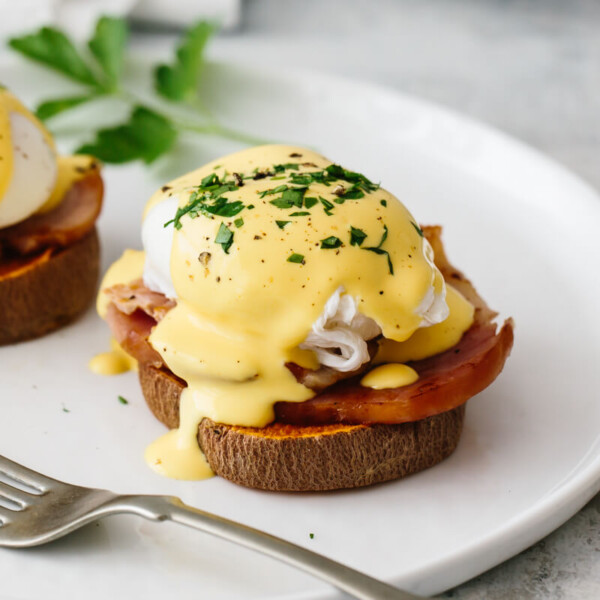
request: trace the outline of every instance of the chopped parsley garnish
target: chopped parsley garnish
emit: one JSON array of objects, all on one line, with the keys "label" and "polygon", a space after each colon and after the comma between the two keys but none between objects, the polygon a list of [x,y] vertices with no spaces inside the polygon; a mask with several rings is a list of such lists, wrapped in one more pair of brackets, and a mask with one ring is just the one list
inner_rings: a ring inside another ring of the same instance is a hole
[{"label": "chopped parsley garnish", "polygon": [[278,199],[271,200],[270,203],[278,208],[283,209],[292,207],[292,203],[288,200],[281,198],[276,198]]},{"label": "chopped parsley garnish", "polygon": [[334,249],[338,248],[342,245],[342,241],[338,238],[334,236],[331,236],[322,240],[321,241],[321,249]]},{"label": "chopped parsley garnish", "polygon": [[314,539],[315,535],[314,533],[309,533],[309,535],[310,539]]},{"label": "chopped parsley garnish", "polygon": [[388,230],[386,225],[384,225],[384,232],[378,246],[374,247],[366,247],[361,249],[365,250],[370,251],[375,253],[379,255],[385,255],[387,258],[389,272],[392,276],[394,273],[393,266],[390,255],[387,251],[382,249],[381,247],[386,240],[388,235]]},{"label": "chopped parsley garnish", "polygon": [[296,253],[292,253],[287,259],[287,262],[295,263],[300,264],[304,264],[304,255]]},{"label": "chopped parsley garnish", "polygon": [[177,209],[174,219],[165,223],[165,227],[173,223],[175,228],[179,230],[182,226],[181,221],[182,217],[187,214],[192,218],[196,218],[201,214],[211,217],[212,215],[224,217],[233,217],[243,210],[245,207],[243,202],[239,200],[231,200],[224,196],[225,193],[237,190],[240,187],[231,181],[223,182],[216,173],[212,173],[202,179],[201,183],[190,195],[186,205]]},{"label": "chopped parsley garnish", "polygon": [[220,244],[224,252],[228,255],[230,247],[233,243],[233,239],[234,235],[232,231],[223,223],[221,223],[218,230],[217,235],[215,239],[215,243]]},{"label": "chopped parsley garnish", "polygon": [[367,236],[364,231],[358,228],[351,227],[350,228],[350,245],[361,246],[363,242]]},{"label": "chopped parsley garnish", "polygon": [[413,226],[419,235],[420,237],[424,237],[424,234],[421,228],[415,223],[411,221],[412,226]]},{"label": "chopped parsley garnish", "polygon": [[300,187],[298,188],[289,188],[282,193],[282,199],[290,202],[294,206],[301,208],[303,203],[304,196],[307,190],[307,187]]},{"label": "chopped parsley garnish", "polygon": [[385,199],[381,199],[383,200],[380,200],[380,204],[384,207],[387,207],[387,201]]},{"label": "chopped parsley garnish", "polygon": [[[267,202],[282,210],[297,209],[288,213],[289,217],[311,216],[310,210],[320,203],[326,215],[331,216],[336,206],[352,200],[359,200],[380,188],[362,174],[345,169],[338,165],[332,165],[320,170],[312,163],[283,163],[266,170],[257,168],[249,175],[235,172],[231,175],[225,171],[220,177],[215,171],[201,179],[200,185],[192,189],[186,205],[177,209],[174,218],[164,226],[173,224],[176,229],[181,229],[183,216],[187,215],[192,219],[202,216],[212,219],[219,217],[230,219],[245,209],[250,210],[255,208],[254,204],[246,205],[240,197],[228,197],[229,193],[239,190],[246,180],[261,180],[270,176],[272,180],[287,179],[286,183],[256,192],[260,199],[271,197]],[[386,225],[379,246],[363,247],[367,234],[361,229],[350,226],[350,244],[375,253],[387,256],[389,270],[393,275],[393,266],[388,252],[382,248],[387,236]],[[234,239],[234,233],[230,227],[240,228],[245,224],[242,216],[229,221],[220,223],[214,241],[228,254]],[[305,196],[311,184],[317,184],[329,187],[333,196],[331,201],[321,196]],[[337,249],[344,245],[341,239],[333,235],[320,240],[320,248],[325,249]],[[305,264],[304,255],[293,252],[286,261],[298,264]],[[292,221],[288,220],[275,220],[276,225],[282,230]],[[315,171],[303,172],[299,169],[303,167],[314,167]],[[380,200],[381,205],[386,206],[386,200]],[[416,229],[423,235],[417,225],[413,223]]]},{"label": "chopped parsley garnish", "polygon": [[320,196],[319,199],[324,208],[324,212],[329,216],[331,215],[331,211],[334,207],[334,205],[330,202],[324,198]]},{"label": "chopped parsley garnish", "polygon": [[294,163],[290,162],[290,163],[279,164],[273,166],[273,169],[275,173],[282,173],[286,170],[299,170],[300,163]]},{"label": "chopped parsley garnish", "polygon": [[123,396],[119,395],[118,398],[119,402],[124,405],[130,404],[129,403],[129,401],[125,398]]}]

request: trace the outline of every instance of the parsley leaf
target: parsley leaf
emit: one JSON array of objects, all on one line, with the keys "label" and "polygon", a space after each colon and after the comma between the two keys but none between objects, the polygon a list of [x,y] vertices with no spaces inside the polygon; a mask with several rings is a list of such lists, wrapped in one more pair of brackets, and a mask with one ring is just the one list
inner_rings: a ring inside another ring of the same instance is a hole
[{"label": "parsley leaf", "polygon": [[389,272],[392,276],[394,273],[393,265],[389,253],[381,248],[381,247],[386,240],[388,235],[388,229],[386,225],[384,225],[384,232],[378,246],[374,247],[366,247],[361,249],[373,252],[379,255],[385,255],[387,258]]},{"label": "parsley leaf", "polygon": [[239,228],[243,226],[244,222],[243,218],[239,218],[235,220],[234,221],[234,225],[237,227],[235,228]]},{"label": "parsley leaf", "polygon": [[103,161],[109,163],[122,163],[141,158],[147,165],[169,150],[177,136],[177,132],[171,122],[164,117],[144,107],[139,106],[134,109],[128,122],[112,128],[102,129],[96,133],[96,140],[79,148],[76,153],[83,154],[91,154]]},{"label": "parsley leaf", "polygon": [[304,255],[296,253],[292,253],[287,259],[287,262],[295,263],[300,264],[304,264]]},{"label": "parsley leaf", "polygon": [[300,211],[291,213],[290,214],[289,216],[307,216],[311,214],[309,211]]},{"label": "parsley leaf", "polygon": [[117,88],[121,75],[125,48],[128,36],[128,29],[125,20],[121,18],[101,17],[97,22],[94,35],[88,43],[89,48],[101,67],[108,83],[109,89],[113,90]]},{"label": "parsley leaf", "polygon": [[124,405],[125,405],[129,404],[128,400],[122,396],[120,394],[118,397],[119,402]]},{"label": "parsley leaf", "polygon": [[215,239],[215,243],[220,244],[225,253],[228,254],[230,248],[233,243],[233,239],[234,235],[232,231],[223,223],[221,223],[218,230],[217,235]]},{"label": "parsley leaf", "polygon": [[305,198],[304,199],[304,206],[308,209],[312,208],[315,205],[320,201],[317,198],[313,197],[307,197]]},{"label": "parsley leaf", "polygon": [[78,82],[98,88],[103,87],[87,64],[80,55],[74,45],[64,33],[57,29],[49,27],[43,27],[38,32],[20,37],[16,37],[9,40],[9,46],[24,55],[57,71]]},{"label": "parsley leaf", "polygon": [[307,189],[306,187],[300,187],[296,188],[289,188],[285,190],[282,194],[281,199],[287,201],[292,205],[301,208],[303,203],[303,199]]},{"label": "parsley leaf", "polygon": [[364,231],[358,228],[351,227],[350,228],[350,245],[361,246],[363,242],[367,236]]},{"label": "parsley leaf", "polygon": [[323,197],[319,196],[319,200],[323,206],[324,208],[324,212],[329,216],[331,216],[331,212],[334,207],[334,205]]},{"label": "parsley leaf", "polygon": [[43,102],[36,108],[36,116],[41,120],[46,120],[58,114],[92,100],[97,97],[97,94],[91,94],[91,95],[60,98]]},{"label": "parsley leaf", "polygon": [[173,65],[159,65],[155,70],[155,88],[159,94],[171,100],[178,101],[189,99],[196,96],[201,68],[203,64],[203,55],[206,44],[217,28],[214,25],[205,21],[200,21],[185,32],[182,40],[176,51],[176,57]]},{"label": "parsley leaf", "polygon": [[424,237],[424,234],[421,228],[415,223],[411,221],[412,226],[414,227],[420,237]]},{"label": "parsley leaf", "polygon": [[342,245],[342,241],[338,238],[334,236],[331,236],[322,240],[321,241],[321,249],[334,249],[338,248]]},{"label": "parsley leaf", "polygon": [[275,221],[278,227],[283,230],[285,226],[291,222],[292,221],[279,220],[277,220]]}]

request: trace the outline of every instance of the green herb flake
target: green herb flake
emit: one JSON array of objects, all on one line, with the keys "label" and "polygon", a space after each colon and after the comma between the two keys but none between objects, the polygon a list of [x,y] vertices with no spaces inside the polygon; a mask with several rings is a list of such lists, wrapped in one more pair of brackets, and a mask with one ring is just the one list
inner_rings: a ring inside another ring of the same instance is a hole
[{"label": "green herb flake", "polygon": [[424,234],[421,228],[415,223],[411,221],[411,223],[414,228],[417,232],[420,237],[424,237]]},{"label": "green herb flake", "polygon": [[224,252],[228,254],[233,241],[234,233],[223,223],[221,223],[218,230],[217,235],[215,239],[215,243],[220,244]]},{"label": "green herb flake", "polygon": [[351,227],[350,228],[350,245],[361,246],[363,242],[367,236],[364,231],[358,228]]},{"label": "green herb flake", "polygon": [[317,198],[313,197],[307,197],[305,198],[304,199],[304,204],[305,208],[309,209],[316,205],[319,201]]},{"label": "green herb flake", "polygon": [[118,398],[119,402],[124,405],[128,405],[129,403],[129,401],[125,398],[123,396],[119,395]]},{"label": "green herb flake", "polygon": [[321,249],[334,249],[338,248],[342,245],[342,241],[338,238],[334,236],[331,236],[322,240],[321,241]]},{"label": "green herb flake", "polygon": [[310,539],[314,539],[315,535],[314,533],[309,533],[309,535]]},{"label": "green herb flake", "polygon": [[276,198],[278,199],[271,200],[270,203],[278,208],[282,209],[291,208],[292,206],[291,202],[288,200],[281,198]]},{"label": "green herb flake", "polygon": [[385,255],[387,258],[389,272],[392,276],[394,273],[393,265],[389,253],[381,248],[381,247],[386,240],[388,235],[388,229],[386,225],[384,225],[384,232],[378,246],[374,247],[366,247],[361,249],[365,250],[370,251],[379,255]]},{"label": "green herb flake", "polygon": [[384,207],[387,207],[387,201],[385,199],[381,199],[383,200],[380,200],[380,204]]},{"label": "green herb flake", "polygon": [[287,262],[295,263],[300,264],[304,264],[304,255],[296,253],[292,253],[287,259]]},{"label": "green herb flake", "polygon": [[235,228],[239,228],[243,226],[244,222],[243,218],[239,218],[235,220],[234,221],[234,225],[237,227]]},{"label": "green herb flake", "polygon": [[280,229],[283,230],[285,226],[291,222],[292,221],[282,220],[276,220],[275,222]]},{"label": "green herb flake", "polygon": [[280,199],[287,201],[292,205],[301,208],[303,204],[303,200],[307,189],[306,187],[300,187],[296,188],[289,188],[284,191]]},{"label": "green herb flake", "polygon": [[319,199],[324,208],[324,212],[329,216],[331,216],[331,212],[334,207],[334,205],[330,202],[324,198],[320,196]]},{"label": "green herb flake", "polygon": [[290,216],[307,216],[311,214],[310,212],[306,211],[297,211],[299,212],[290,213],[289,217]]}]

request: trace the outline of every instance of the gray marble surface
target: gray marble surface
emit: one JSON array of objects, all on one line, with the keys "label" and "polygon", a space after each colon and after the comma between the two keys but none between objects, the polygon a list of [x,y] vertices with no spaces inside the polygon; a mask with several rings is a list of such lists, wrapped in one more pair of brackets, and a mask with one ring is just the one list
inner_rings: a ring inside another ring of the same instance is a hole
[{"label": "gray marble surface", "polygon": [[[218,40],[210,50],[216,58],[250,58],[259,63],[308,67],[377,82],[446,105],[506,131],[560,161],[600,190],[600,2],[593,0],[401,0],[306,0],[291,2],[278,0],[247,0],[243,30]],[[600,496],[596,496],[586,507],[554,533],[515,558],[441,596],[461,600],[548,599],[583,600],[600,598]]]}]

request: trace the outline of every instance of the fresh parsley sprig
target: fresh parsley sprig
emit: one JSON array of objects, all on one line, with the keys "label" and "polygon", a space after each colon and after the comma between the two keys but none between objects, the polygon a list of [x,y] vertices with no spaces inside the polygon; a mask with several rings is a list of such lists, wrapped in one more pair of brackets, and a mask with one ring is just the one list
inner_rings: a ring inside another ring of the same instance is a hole
[{"label": "fresh parsley sprig", "polygon": [[[36,113],[41,120],[48,120],[60,114],[100,98],[112,97],[128,103],[132,108],[127,122],[96,130],[94,139],[80,147],[76,152],[91,154],[105,162],[118,163],[140,160],[150,163],[168,152],[174,145],[180,133],[184,131],[221,136],[250,144],[262,144],[266,141],[223,127],[202,104],[199,95],[205,48],[217,29],[213,24],[203,21],[194,24],[183,34],[177,46],[172,64],[159,64],[153,70],[157,101],[146,101],[124,86],[123,75],[129,31],[127,23],[124,19],[104,16],[98,20],[92,37],[85,48],[80,48],[58,28],[44,27],[33,33],[11,39],[8,43],[11,48],[25,57],[61,74],[82,87],[81,92],[71,96],[47,99],[38,105]],[[195,110],[198,118],[193,120],[184,120],[170,108],[172,104],[184,105]]]}]

